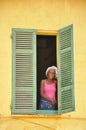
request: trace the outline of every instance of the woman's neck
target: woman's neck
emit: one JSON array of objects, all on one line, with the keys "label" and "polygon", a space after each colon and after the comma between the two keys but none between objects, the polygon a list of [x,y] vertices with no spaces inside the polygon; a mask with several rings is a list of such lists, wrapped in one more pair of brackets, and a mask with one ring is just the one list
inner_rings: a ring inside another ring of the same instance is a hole
[{"label": "woman's neck", "polygon": [[48,78],[46,79],[47,83],[53,83],[54,81],[54,79],[50,79]]}]

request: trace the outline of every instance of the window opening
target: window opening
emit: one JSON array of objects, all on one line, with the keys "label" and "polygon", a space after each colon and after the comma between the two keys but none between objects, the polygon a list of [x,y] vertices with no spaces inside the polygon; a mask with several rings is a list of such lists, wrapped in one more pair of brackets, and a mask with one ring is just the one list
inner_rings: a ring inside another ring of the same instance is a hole
[{"label": "window opening", "polygon": [[46,69],[50,66],[57,66],[56,61],[56,36],[42,35],[37,35],[37,109],[39,109],[40,97],[40,84],[41,80],[46,78],[45,73]]}]

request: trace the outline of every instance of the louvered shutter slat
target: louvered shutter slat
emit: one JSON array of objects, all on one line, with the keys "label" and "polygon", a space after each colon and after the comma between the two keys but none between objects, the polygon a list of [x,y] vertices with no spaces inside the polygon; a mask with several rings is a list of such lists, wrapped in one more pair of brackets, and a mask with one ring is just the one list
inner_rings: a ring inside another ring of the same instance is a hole
[{"label": "louvered shutter slat", "polygon": [[[29,30],[17,29],[13,29],[13,55],[15,66],[13,63],[13,69],[14,67],[15,71],[13,74],[13,83],[14,81],[13,88],[13,100],[14,98],[12,109],[12,113],[21,114],[30,114],[35,113],[36,109],[36,93],[35,95],[36,87],[36,35],[34,30]],[[35,66],[34,64],[35,62]]]},{"label": "louvered shutter slat", "polygon": [[73,54],[73,25],[71,25],[69,26],[59,30],[58,33],[58,52],[59,50],[58,56],[58,60],[59,76],[58,80],[59,84],[59,97],[58,95],[59,101],[58,101],[59,103],[59,113],[63,113],[67,112],[72,111],[75,109],[74,96],[74,61],[73,57],[74,59]]}]

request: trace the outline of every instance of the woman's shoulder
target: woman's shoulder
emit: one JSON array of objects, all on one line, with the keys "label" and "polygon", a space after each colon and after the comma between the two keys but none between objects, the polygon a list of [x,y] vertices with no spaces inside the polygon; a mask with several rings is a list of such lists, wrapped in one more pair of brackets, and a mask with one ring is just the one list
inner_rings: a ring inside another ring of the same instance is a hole
[{"label": "woman's shoulder", "polygon": [[42,79],[40,84],[42,85],[40,86],[44,86],[44,85],[46,81],[46,79]]},{"label": "woman's shoulder", "polygon": [[46,79],[42,79],[41,81],[42,83],[46,82]]},{"label": "woman's shoulder", "polygon": [[45,85],[46,83],[46,79],[42,79],[41,82],[41,84]]},{"label": "woman's shoulder", "polygon": [[54,80],[54,83],[57,84],[57,80]]}]

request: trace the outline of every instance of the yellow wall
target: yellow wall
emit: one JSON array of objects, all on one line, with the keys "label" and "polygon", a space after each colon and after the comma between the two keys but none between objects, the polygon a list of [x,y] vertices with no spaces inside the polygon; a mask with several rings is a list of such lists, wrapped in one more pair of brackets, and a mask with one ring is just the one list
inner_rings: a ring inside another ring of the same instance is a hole
[{"label": "yellow wall", "polygon": [[[76,108],[75,112],[70,112],[72,113],[65,114],[59,117],[55,117],[48,118],[42,117],[42,119],[41,119],[37,117],[36,120],[44,121],[45,125],[47,123],[48,127],[50,125],[49,122],[51,121],[53,127],[58,128],[62,130],[65,128],[65,130],[69,130],[69,129],[71,125],[71,130],[75,128],[77,130],[86,130],[86,124],[85,126],[86,120],[86,96],[85,98],[86,92],[86,41],[86,0],[0,0],[0,115],[1,117],[6,116],[11,116],[10,104],[11,104],[12,79],[12,41],[11,36],[12,28],[23,28],[34,29],[53,30],[57,30],[65,26],[69,25],[73,23],[74,25],[74,50],[75,56],[74,54],[75,66],[75,86],[76,104]],[[2,126],[0,126],[0,130],[5,130],[5,126],[8,130],[10,130],[9,127],[12,127],[12,130],[15,130],[13,125],[12,124],[14,121],[16,125],[16,129],[17,129],[19,125],[16,121],[18,121],[13,118],[8,119],[8,125],[6,124],[3,125],[5,119],[2,118],[1,122]],[[29,125],[31,125],[32,129],[36,130],[36,127],[42,128],[40,129],[42,130],[43,128],[35,123],[36,126],[37,127],[30,124],[26,124],[26,128],[24,124],[23,124],[21,130],[24,128],[24,130],[29,130]],[[31,122],[33,118],[28,118]],[[22,120],[20,124],[25,123]],[[46,128],[46,130],[48,129],[50,128]]]}]

